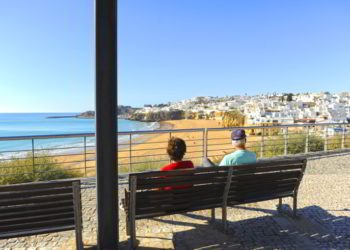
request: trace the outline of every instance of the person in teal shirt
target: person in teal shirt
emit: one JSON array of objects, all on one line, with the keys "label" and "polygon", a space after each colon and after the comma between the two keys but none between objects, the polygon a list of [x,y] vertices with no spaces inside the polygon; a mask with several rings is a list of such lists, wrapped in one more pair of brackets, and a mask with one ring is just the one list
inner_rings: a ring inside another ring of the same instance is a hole
[{"label": "person in teal shirt", "polygon": [[232,131],[231,135],[232,143],[236,150],[232,153],[225,156],[219,165],[222,166],[229,166],[245,164],[254,163],[257,161],[256,154],[253,152],[246,150],[246,144],[247,140],[246,137],[245,130],[241,129],[237,129],[237,130]]}]

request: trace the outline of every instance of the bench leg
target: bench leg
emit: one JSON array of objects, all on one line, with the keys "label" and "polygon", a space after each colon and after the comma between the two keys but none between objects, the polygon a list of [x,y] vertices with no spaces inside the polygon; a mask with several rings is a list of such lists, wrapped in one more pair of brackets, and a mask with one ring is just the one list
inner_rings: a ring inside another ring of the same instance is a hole
[{"label": "bench leg", "polygon": [[129,236],[130,236],[130,223],[128,219],[128,217],[127,215],[125,221],[126,219],[126,235]]},{"label": "bench leg", "polygon": [[282,210],[282,198],[279,198],[279,202],[277,206],[277,208],[279,212]]},{"label": "bench leg", "polygon": [[83,229],[82,222],[82,215],[81,198],[80,187],[80,183],[76,182],[74,182],[72,187],[73,189],[73,200],[74,212],[75,226],[76,246],[77,250],[82,250],[84,249],[83,242],[82,233]]},{"label": "bench leg", "polygon": [[130,199],[128,215],[129,215],[130,239],[131,247],[132,249],[136,249],[137,245],[136,238],[136,211],[135,213],[136,205],[136,192],[137,182],[137,178],[136,176],[132,176],[130,182]]},{"label": "bench leg", "polygon": [[215,208],[212,208],[211,211],[211,222],[215,222]]},{"label": "bench leg", "polygon": [[297,196],[294,196],[293,199],[293,217],[296,218],[297,216]]},{"label": "bench leg", "polygon": [[79,232],[76,231],[76,246],[77,250],[83,250],[84,248],[82,238],[82,233],[81,231]]},{"label": "bench leg", "polygon": [[129,224],[130,239],[131,247],[132,249],[136,249],[137,245],[136,236],[136,224],[135,219],[131,219],[131,221],[129,221],[130,225]]},{"label": "bench leg", "polygon": [[226,207],[222,207],[222,217],[223,229],[226,233],[227,231],[227,207],[225,206]]}]

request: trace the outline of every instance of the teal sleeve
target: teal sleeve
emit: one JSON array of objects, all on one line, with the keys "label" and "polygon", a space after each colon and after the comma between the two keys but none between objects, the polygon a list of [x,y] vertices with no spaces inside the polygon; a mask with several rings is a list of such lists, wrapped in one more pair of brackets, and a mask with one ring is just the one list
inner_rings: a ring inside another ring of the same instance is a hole
[{"label": "teal sleeve", "polygon": [[227,166],[227,157],[225,156],[220,163],[219,166]]}]

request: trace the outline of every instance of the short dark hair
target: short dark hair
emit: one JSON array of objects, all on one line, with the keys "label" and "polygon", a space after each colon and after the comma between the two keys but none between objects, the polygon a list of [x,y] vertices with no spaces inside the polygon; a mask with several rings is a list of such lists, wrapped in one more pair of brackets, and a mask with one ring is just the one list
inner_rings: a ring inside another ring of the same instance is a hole
[{"label": "short dark hair", "polygon": [[167,150],[166,150],[171,160],[177,161],[182,160],[186,152],[186,144],[184,140],[180,138],[176,137],[171,137],[168,142]]}]

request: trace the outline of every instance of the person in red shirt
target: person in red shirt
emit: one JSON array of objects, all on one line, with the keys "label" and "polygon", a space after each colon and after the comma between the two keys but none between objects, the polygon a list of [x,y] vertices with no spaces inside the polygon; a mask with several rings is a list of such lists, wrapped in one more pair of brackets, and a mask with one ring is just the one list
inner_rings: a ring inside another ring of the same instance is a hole
[{"label": "person in red shirt", "polygon": [[[194,168],[194,165],[192,161],[183,161],[183,158],[186,152],[186,145],[185,141],[180,138],[174,137],[173,137],[168,141],[168,145],[166,151],[173,163],[169,164],[165,166],[160,169],[162,171],[168,171],[184,169]],[[165,190],[177,189],[181,189],[188,188],[187,184],[186,186],[168,187],[162,188]]]}]

